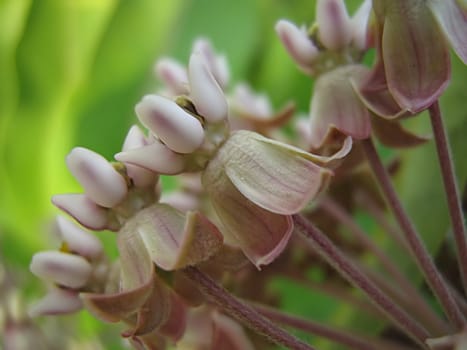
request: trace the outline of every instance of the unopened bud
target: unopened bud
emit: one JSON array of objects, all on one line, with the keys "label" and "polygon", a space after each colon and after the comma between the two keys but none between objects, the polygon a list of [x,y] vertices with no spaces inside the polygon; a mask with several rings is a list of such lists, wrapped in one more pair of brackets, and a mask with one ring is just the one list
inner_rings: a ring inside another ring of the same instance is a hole
[{"label": "unopened bud", "polygon": [[29,317],[35,317],[43,315],[56,315],[67,314],[75,312],[79,310],[83,307],[81,299],[79,297],[79,293],[74,291],[69,290],[60,288],[52,288],[42,299],[32,306],[29,310]]},{"label": "unopened bud", "polygon": [[69,220],[61,216],[57,216],[57,222],[58,228],[63,240],[67,245],[70,251],[77,253],[82,256],[87,258],[94,259],[98,258],[102,254],[103,248],[101,243],[99,239],[94,235],[86,231]]},{"label": "unopened bud", "polygon": [[30,265],[30,271],[40,278],[51,281],[70,288],[79,288],[84,286],[91,274],[92,269],[90,263],[80,256],[64,253],[57,251],[44,251],[35,254]]},{"label": "unopened bud", "polygon": [[208,68],[202,56],[196,53],[191,55],[188,72],[191,91],[190,96],[193,101],[198,113],[208,121],[213,123],[222,121],[226,119],[228,110],[226,98],[221,88]]},{"label": "unopened bud", "polygon": [[278,35],[286,49],[291,56],[301,68],[309,69],[311,63],[315,60],[319,53],[319,51],[304,31],[298,28],[291,22],[285,20],[281,20],[276,23],[275,29]]},{"label": "unopened bud", "polygon": [[140,103],[138,103],[135,109],[140,121],[155,134],[172,150],[179,153],[191,153],[199,147],[204,142],[204,131],[200,122],[194,117],[188,113],[173,101],[157,95],[146,95]]},{"label": "unopened bud", "polygon": [[350,43],[352,36],[352,28],[349,16],[345,4],[343,0],[318,0],[316,14],[319,32],[319,38],[325,47],[332,50],[338,50],[344,47]]},{"label": "unopened bud", "polygon": [[86,195],[96,203],[104,207],[110,208],[121,202],[127,194],[127,186],[124,179],[104,157],[90,150],[81,147],[77,147],[72,150],[66,159],[67,165],[74,176],[82,186]]},{"label": "unopened bud", "polygon": [[100,230],[108,228],[108,220],[107,209],[99,206],[90,199],[84,194],[61,194],[57,195],[54,195],[51,200],[54,205],[71,216],[85,227],[94,230]]},{"label": "unopened bud", "polygon": [[158,77],[164,82],[174,95],[183,95],[189,93],[188,78],[186,70],[181,64],[174,60],[170,58],[162,58],[157,61],[155,67],[155,71]]}]

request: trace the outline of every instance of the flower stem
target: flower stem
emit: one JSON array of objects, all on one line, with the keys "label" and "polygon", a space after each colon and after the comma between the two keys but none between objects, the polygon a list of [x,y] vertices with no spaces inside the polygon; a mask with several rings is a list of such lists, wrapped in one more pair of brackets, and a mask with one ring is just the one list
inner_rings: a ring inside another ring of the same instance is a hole
[{"label": "flower stem", "polygon": [[453,232],[456,244],[458,258],[459,268],[465,292],[467,292],[467,239],[460,199],[460,193],[455,178],[455,172],[447,135],[440,109],[438,100],[430,106],[429,111],[431,122],[436,144],[438,157],[448,204],[451,221],[453,228]]},{"label": "flower stem", "polygon": [[437,297],[446,314],[449,319],[458,329],[462,329],[466,324],[465,319],[454,299],[449,289],[435,265],[424,244],[410,219],[404,209],[392,185],[390,177],[379,156],[371,138],[362,141],[364,151],[375,176],[386,198],[391,209],[403,232],[415,259],[426,280]]},{"label": "flower stem", "polygon": [[314,350],[314,348],[306,344],[262,316],[250,306],[242,302],[231,294],[221,286],[216,283],[212,278],[195,267],[186,267],[183,271],[186,276],[197,285],[200,291],[208,297],[216,304],[231,316],[235,318],[257,333],[262,335],[276,344],[284,346],[290,349],[299,350]]},{"label": "flower stem", "polygon": [[445,322],[441,320],[427,304],[413,285],[380,247],[374,243],[355,221],[353,217],[338,203],[330,197],[324,197],[320,202],[320,207],[322,208],[337,220],[352,233],[357,240],[378,258],[383,267],[394,279],[402,293],[402,299],[410,300],[411,311],[420,315],[419,321],[424,320],[428,329],[432,330],[441,334],[449,332],[449,328]]},{"label": "flower stem", "polygon": [[363,273],[350,261],[340,249],[336,246],[316,227],[306,219],[299,215],[294,215],[293,217],[296,229],[300,232],[317,252],[346,279],[352,284],[363,291],[380,309],[384,314],[394,322],[394,324],[425,348],[426,348],[424,341],[430,336],[427,331],[384,293]]},{"label": "flower stem", "polygon": [[357,336],[352,333],[332,328],[321,324],[317,322],[305,319],[292,315],[283,312],[274,308],[257,303],[250,302],[249,304],[256,310],[271,320],[283,325],[307,332],[313,335],[319,336],[341,345],[361,350],[389,350],[400,349],[400,347],[392,344],[387,344],[381,341],[377,341],[376,339],[367,339],[362,336]]}]

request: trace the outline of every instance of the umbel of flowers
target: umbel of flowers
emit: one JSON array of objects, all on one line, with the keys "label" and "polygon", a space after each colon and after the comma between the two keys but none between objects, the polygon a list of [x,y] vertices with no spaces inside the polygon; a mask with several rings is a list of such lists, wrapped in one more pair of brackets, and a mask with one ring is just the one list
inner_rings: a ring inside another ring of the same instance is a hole
[{"label": "umbel of flowers", "polygon": [[[130,129],[121,152],[115,155],[116,163],[111,163],[95,152],[79,147],[72,150],[66,160],[71,172],[83,187],[85,193],[55,195],[51,201],[88,230],[115,230],[119,256],[118,262],[111,262],[103,256],[99,241],[81,228],[61,217],[56,221],[64,242],[59,251],[40,252],[34,256],[31,265],[32,272],[55,285],[47,296],[32,309],[32,314],[53,314],[76,311],[83,304],[100,319],[113,322],[122,320],[131,326],[123,335],[137,342],[148,343],[165,339],[178,341],[184,333],[188,311],[186,304],[169,283],[158,276],[157,270],[174,271],[205,262],[221,250],[223,243],[241,250],[257,267],[271,263],[285,248],[293,231],[292,215],[304,208],[326,185],[333,172],[324,166],[345,155],[352,145],[349,138],[341,151],[329,157],[314,155],[292,146],[268,138],[249,130],[230,131],[228,119],[229,109],[227,100],[204,49],[191,54],[186,76],[182,74],[176,84],[185,95],[167,97],[154,94],[145,96],[136,106],[136,113],[141,123],[150,132],[146,134],[136,125]],[[186,173],[198,174],[201,178],[203,192],[212,209],[204,214],[199,211],[181,211],[159,200],[161,188],[158,182],[159,174],[176,175]]]},{"label": "umbel of flowers", "polygon": [[[374,132],[385,145],[398,147],[415,146],[427,140],[402,129],[399,118],[415,114],[433,105],[448,83],[447,40],[465,62],[467,28],[464,3],[454,0],[449,0],[442,6],[439,1],[364,1],[353,17],[349,17],[343,0],[317,0],[317,22],[308,29],[299,28],[284,19],[277,23],[276,30],[285,47],[301,70],[316,79],[310,107],[309,129],[301,143],[280,132],[280,127],[292,118],[294,108],[290,104],[275,114],[266,95],[254,93],[245,82],[229,89],[229,73],[226,58],[215,53],[206,39],[196,40],[187,66],[169,58],[159,60],[154,69],[165,85],[159,93],[145,95],[134,109],[142,128],[136,125],[130,128],[121,150],[111,162],[93,151],[80,147],[74,148],[66,158],[67,167],[83,188],[83,193],[62,194],[52,197],[52,203],[75,220],[57,217],[56,228],[62,241],[60,249],[37,253],[31,261],[31,272],[49,283],[49,293],[30,310],[32,316],[69,313],[85,308],[104,321],[125,323],[128,328],[121,333],[136,349],[163,349],[174,345],[181,349],[253,349],[253,343],[233,317],[276,342],[294,349],[313,349],[263,318],[215,284],[228,269],[236,289],[245,293],[246,286],[235,285],[236,278],[248,280],[260,296],[266,295],[262,282],[272,274],[261,270],[261,278],[253,273],[281,258],[281,270],[304,279],[302,246],[292,239],[292,232],[302,233],[308,243],[348,281],[362,290],[393,323],[422,347],[465,345],[464,337],[465,317],[425,251],[423,245],[393,195],[386,170],[374,155],[371,137]],[[448,317],[450,324],[434,313],[413,287],[363,234],[359,236],[405,289],[406,296],[415,300],[413,315],[405,310],[406,301],[383,283],[366,275],[304,216],[313,217],[315,205],[333,218],[329,228],[334,231],[339,221],[354,229],[344,211],[354,209],[355,197],[365,191],[381,202],[380,195],[367,180],[356,182],[363,177],[352,156],[347,167],[336,169],[351,150],[354,140],[361,144],[404,231],[410,247]],[[306,325],[346,345],[364,349],[391,349],[394,344],[366,342],[348,335]],[[115,231],[118,259],[113,261],[104,254],[100,241],[90,231]],[[159,180],[160,175],[175,176],[181,184],[176,193],[166,193]],[[351,186],[344,199],[336,195],[335,186],[324,196],[335,172],[339,171],[338,188]],[[363,64],[363,55],[376,46],[377,60],[371,69]],[[273,319],[296,324],[268,309],[257,307],[260,312]],[[433,37],[437,40],[434,58],[425,51]],[[399,58],[395,54],[399,33],[403,50]],[[465,242],[461,231],[455,238],[461,248]],[[318,149],[320,156],[305,150]]]}]

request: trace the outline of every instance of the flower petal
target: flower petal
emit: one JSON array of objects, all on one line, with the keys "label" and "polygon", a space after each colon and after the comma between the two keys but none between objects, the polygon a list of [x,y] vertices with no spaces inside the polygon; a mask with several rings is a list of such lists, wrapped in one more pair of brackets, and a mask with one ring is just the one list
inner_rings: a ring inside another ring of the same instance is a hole
[{"label": "flower petal", "polygon": [[70,288],[79,288],[84,286],[91,275],[92,269],[90,263],[80,256],[56,251],[45,251],[34,254],[30,266],[31,272],[40,278],[51,281]]},{"label": "flower petal", "polygon": [[60,194],[58,195],[54,195],[51,200],[54,205],[71,216],[86,228],[93,230],[114,229],[113,227],[110,227],[108,217],[108,212],[107,208],[100,207],[84,194]]},{"label": "flower petal", "polygon": [[196,264],[207,259],[219,249],[222,243],[222,236],[215,226],[199,213],[190,212],[185,215],[177,210],[165,204],[156,204],[152,206],[142,210],[131,219],[127,223],[122,229],[120,233],[128,242],[141,240],[142,248],[146,250],[152,259],[157,265],[166,270],[173,270]]},{"label": "flower petal", "polygon": [[183,155],[174,152],[166,146],[158,141],[153,143],[136,149],[132,149],[124,152],[117,153],[114,158],[119,161],[136,165],[148,169],[157,173],[170,175],[177,174],[183,171],[185,165]]},{"label": "flower petal", "polygon": [[414,147],[422,144],[428,141],[431,138],[416,135],[406,130],[401,126],[400,122],[387,120],[380,118],[372,118],[372,125],[373,131],[376,135],[381,143],[388,147],[401,148]]},{"label": "flower petal", "polygon": [[179,153],[191,153],[197,149],[204,141],[204,131],[200,122],[173,101],[158,95],[146,95],[135,107],[136,114],[143,125],[150,129],[152,133],[158,136],[160,140],[172,150]]},{"label": "flower petal", "polygon": [[312,41],[303,30],[299,29],[296,25],[286,20],[279,20],[275,26],[275,30],[277,33],[285,48],[289,54],[295,61],[305,72],[309,72],[312,64],[315,61],[319,54],[318,48],[314,45]]},{"label": "flower petal", "polygon": [[127,185],[124,179],[104,157],[97,153],[82,147],[76,147],[70,152],[66,158],[67,165],[73,175],[79,182],[82,186],[86,195],[96,203],[104,207],[110,208],[121,202],[127,194]]},{"label": "flower petal", "polygon": [[239,131],[234,133],[218,152],[215,160],[210,162],[215,165],[217,161],[225,170],[226,174],[238,190],[252,202],[269,211],[280,214],[290,215],[299,211],[319,192],[330,172],[314,163],[302,155],[303,151],[290,146],[284,148],[280,142],[271,142],[266,138],[258,134],[247,131]]},{"label": "flower petal", "polygon": [[170,90],[174,96],[180,95],[184,95],[189,93],[188,80],[187,72],[184,66],[175,60],[168,58],[160,58],[156,63],[154,69],[157,75],[167,86]]},{"label": "flower petal", "polygon": [[83,306],[78,292],[66,289],[58,288],[52,288],[43,298],[33,305],[28,311],[29,317],[35,317],[45,315],[59,315],[72,313],[80,310]]},{"label": "flower petal", "polygon": [[255,349],[251,341],[247,336],[244,330],[239,323],[228,317],[217,312],[213,312],[213,317],[214,329],[213,338],[211,346],[212,349],[217,349],[226,348],[232,350],[253,350]]},{"label": "flower petal", "polygon": [[345,135],[350,136],[356,139],[366,139],[370,134],[371,128],[368,110],[360,100],[352,84],[352,79],[359,79],[368,74],[368,70],[364,66],[358,65],[348,65],[333,70],[320,76],[316,82],[310,108],[311,138],[313,148],[317,149],[321,147],[331,127],[334,127]]},{"label": "flower petal", "polygon": [[316,16],[319,32],[319,38],[325,47],[332,50],[338,50],[348,45],[352,38],[352,26],[345,4],[343,0],[318,0],[317,3]]},{"label": "flower petal", "polygon": [[434,16],[447,37],[454,50],[464,63],[467,64],[467,3],[464,1],[462,5],[459,0],[428,0],[428,5],[431,9]]},{"label": "flower petal", "polygon": [[222,232],[233,238],[238,244],[250,261],[252,261],[258,268],[262,265],[266,265],[272,262],[285,248],[293,230],[293,223],[290,216],[276,214],[266,210],[258,206],[243,196],[232,183],[225,173],[221,171],[220,175],[216,170],[211,171],[208,167],[203,175],[203,182],[206,187],[213,207],[223,227]]},{"label": "flower petal", "polygon": [[77,253],[82,256],[91,259],[96,259],[102,255],[103,249],[102,244],[96,236],[86,231],[69,220],[59,215],[56,220],[58,228],[63,240],[71,252]]},{"label": "flower petal", "polygon": [[448,84],[450,79],[450,63],[448,47],[434,19],[430,10],[423,1],[390,0],[390,4],[386,6],[382,37],[382,53],[389,90],[399,105],[413,113],[421,112],[437,100]]},{"label": "flower petal", "polygon": [[209,122],[215,123],[224,121],[227,117],[228,110],[227,103],[224,93],[206,64],[201,54],[193,53],[190,58],[188,73],[191,90],[190,95],[198,113],[202,116]]}]

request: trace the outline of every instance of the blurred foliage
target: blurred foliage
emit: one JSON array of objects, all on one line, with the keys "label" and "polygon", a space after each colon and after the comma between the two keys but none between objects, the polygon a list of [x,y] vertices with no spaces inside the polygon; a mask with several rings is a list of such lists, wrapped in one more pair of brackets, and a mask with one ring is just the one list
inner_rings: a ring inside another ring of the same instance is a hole
[{"label": "blurred foliage", "polygon": [[[38,293],[42,292],[32,276],[28,276],[27,268],[31,255],[37,250],[52,247],[46,225],[55,212],[49,197],[55,193],[78,192],[79,188],[66,169],[64,158],[71,148],[78,145],[93,149],[110,159],[119,150],[128,127],[136,121],[132,108],[142,95],[155,90],[156,84],[152,71],[154,61],[161,56],[172,56],[186,63],[193,39],[200,36],[209,37],[217,50],[226,54],[232,69],[232,83],[248,79],[257,90],[269,93],[275,107],[279,107],[292,98],[301,112],[308,111],[312,82],[298,71],[275,35],[274,24],[279,18],[287,18],[299,24],[309,24],[314,17],[315,1],[295,0],[182,1],[122,0],[0,0],[0,253],[16,271],[22,271]],[[433,145],[429,144],[405,153],[397,184],[404,202],[431,250],[435,251],[450,226]],[[454,58],[452,83],[441,103],[449,128],[460,183],[465,185],[467,177],[467,163],[465,159],[467,123],[466,95],[467,69]],[[284,308],[315,319],[326,321],[339,319],[340,324],[349,323],[348,310],[336,310],[332,302],[311,294],[305,299],[299,296],[306,292],[285,281],[278,281],[276,288],[284,294]],[[395,248],[379,233],[375,232],[376,237],[411,274],[416,273],[406,254]],[[79,328],[86,337],[95,337],[102,325],[82,315]],[[427,115],[410,122],[415,129],[429,132]],[[354,11],[360,0],[347,1],[349,8]]]}]

